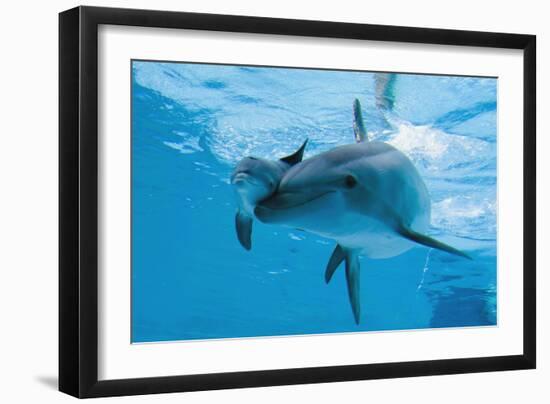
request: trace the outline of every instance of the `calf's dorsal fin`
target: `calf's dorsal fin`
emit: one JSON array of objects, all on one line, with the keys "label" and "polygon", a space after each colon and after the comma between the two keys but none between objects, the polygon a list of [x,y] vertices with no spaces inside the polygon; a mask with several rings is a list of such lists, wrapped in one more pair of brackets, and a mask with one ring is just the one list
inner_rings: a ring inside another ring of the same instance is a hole
[{"label": "calf's dorsal fin", "polygon": [[293,165],[294,165],[302,161],[305,148],[308,142],[308,139],[306,139],[299,149],[297,151],[290,155],[282,158],[280,160],[288,164]]}]

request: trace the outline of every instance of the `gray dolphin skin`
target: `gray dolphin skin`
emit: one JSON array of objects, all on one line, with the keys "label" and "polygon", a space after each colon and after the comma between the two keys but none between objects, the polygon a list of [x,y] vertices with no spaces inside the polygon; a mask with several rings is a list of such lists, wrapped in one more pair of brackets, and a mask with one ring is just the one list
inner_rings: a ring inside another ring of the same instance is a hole
[{"label": "gray dolphin skin", "polygon": [[250,250],[252,246],[252,242],[251,238],[254,209],[257,203],[270,195],[276,190],[283,175],[288,169],[302,160],[304,151],[308,140],[306,139],[300,148],[293,154],[277,160],[271,160],[254,157],[244,157],[237,165],[231,176],[230,181],[233,186],[237,196],[238,204],[238,208],[235,219],[236,230],[238,239],[240,243],[246,250]]},{"label": "gray dolphin skin", "polygon": [[302,229],[314,234],[335,240],[337,244],[326,268],[325,279],[327,284],[341,263],[345,261],[345,271],[349,298],[356,323],[360,323],[360,302],[359,295],[360,273],[359,254],[372,258],[388,258],[404,253],[417,243],[470,259],[467,254],[425,235],[430,223],[430,200],[427,188],[412,162],[401,152],[385,142],[368,141],[362,120],[360,102],[354,101],[354,131],[358,143],[338,147],[310,158],[290,168],[283,176],[275,193],[260,202],[254,210],[256,216],[261,222]]},{"label": "gray dolphin skin", "polygon": [[394,73],[376,73],[375,76],[375,99],[377,108],[380,110],[388,111],[393,109],[395,102],[395,97],[394,93],[395,83],[398,76]]}]

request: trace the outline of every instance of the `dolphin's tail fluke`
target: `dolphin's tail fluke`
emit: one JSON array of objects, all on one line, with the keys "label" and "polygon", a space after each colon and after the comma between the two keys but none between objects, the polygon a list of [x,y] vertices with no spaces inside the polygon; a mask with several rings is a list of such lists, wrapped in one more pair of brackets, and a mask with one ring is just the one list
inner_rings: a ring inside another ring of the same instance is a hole
[{"label": "dolphin's tail fluke", "polygon": [[393,109],[395,102],[395,95],[394,93],[395,83],[397,76],[395,73],[376,73],[375,76],[375,95],[376,105],[378,109],[385,111],[390,111]]},{"label": "dolphin's tail fluke", "polygon": [[348,290],[348,294],[352,310],[356,324],[359,324],[360,320],[360,272],[359,255],[356,251],[342,248],[340,245],[337,245],[332,254],[327,265],[325,276],[325,281],[329,283],[334,273],[341,263],[345,260],[346,278]]},{"label": "dolphin's tail fluke", "polygon": [[472,257],[466,253],[446,244],[428,236],[414,231],[408,228],[403,227],[398,229],[398,233],[404,237],[410,240],[423,245],[441,250],[454,255],[460,256],[467,259],[472,260]]},{"label": "dolphin's tail fluke", "polygon": [[396,99],[395,96],[395,85],[397,77],[396,73],[377,73],[374,75],[375,87],[375,101],[377,116],[380,120],[381,126],[386,130],[395,130],[394,113],[394,107]]}]

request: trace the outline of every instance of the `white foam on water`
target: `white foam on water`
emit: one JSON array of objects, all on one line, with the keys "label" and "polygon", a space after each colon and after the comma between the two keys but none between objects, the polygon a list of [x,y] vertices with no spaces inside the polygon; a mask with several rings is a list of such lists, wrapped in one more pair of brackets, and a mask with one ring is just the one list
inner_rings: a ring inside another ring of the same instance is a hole
[{"label": "white foam on water", "polygon": [[[192,154],[192,153],[204,151],[204,149],[200,146],[198,137],[190,137],[181,142],[174,142],[164,141],[163,144],[173,149],[178,151],[183,154]],[[177,133],[181,136],[183,135]]]},{"label": "white foam on water", "polygon": [[397,131],[389,137],[388,143],[392,145],[404,153],[415,163],[420,165],[419,169],[432,173],[439,173],[458,165],[462,166],[478,162],[481,157],[490,155],[495,146],[480,139],[447,133],[442,130],[434,128],[428,125],[416,126],[410,123],[402,121],[397,122],[393,121]]},{"label": "white foam on water", "polygon": [[450,196],[440,201],[432,203],[432,224],[434,227],[441,228],[458,235],[463,235],[473,237],[485,238],[496,235],[496,218],[497,210],[495,197],[490,198],[482,194],[458,195]]}]

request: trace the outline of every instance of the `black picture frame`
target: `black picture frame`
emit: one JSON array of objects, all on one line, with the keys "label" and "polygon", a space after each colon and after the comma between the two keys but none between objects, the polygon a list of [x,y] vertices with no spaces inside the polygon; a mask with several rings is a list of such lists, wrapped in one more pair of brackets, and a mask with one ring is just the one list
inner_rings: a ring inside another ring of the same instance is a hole
[{"label": "black picture frame", "polygon": [[[59,284],[59,390],[79,398],[283,385],[495,371],[535,368],[536,364],[536,135],[536,36],[528,35],[403,27],[315,21],[158,11],[85,7],[78,7],[59,14]],[[399,42],[517,49],[523,50],[524,70],[523,108],[524,242],[523,283],[523,351],[521,355],[341,366],[271,370],[98,381],[98,77],[98,28],[100,24],[201,30]]]}]

